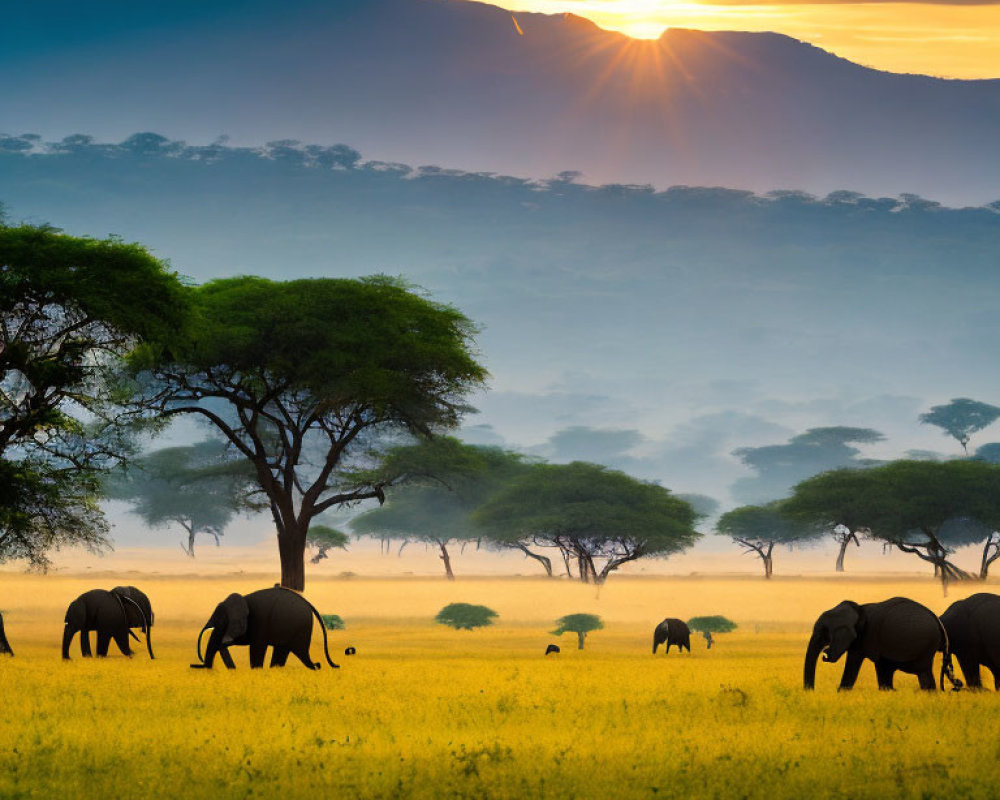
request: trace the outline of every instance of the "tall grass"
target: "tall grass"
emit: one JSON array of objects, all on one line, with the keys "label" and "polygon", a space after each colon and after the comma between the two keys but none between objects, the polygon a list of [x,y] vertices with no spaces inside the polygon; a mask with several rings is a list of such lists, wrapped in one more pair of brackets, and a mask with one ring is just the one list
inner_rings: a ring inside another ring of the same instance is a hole
[{"label": "tall grass", "polygon": [[[820,665],[816,692],[800,689],[805,636],[816,614],[847,596],[862,601],[906,593],[940,611],[948,604],[930,582],[688,580],[614,580],[601,590],[542,580],[348,580],[313,582],[307,594],[321,611],[343,615],[349,629],[330,634],[341,669],[310,672],[290,661],[284,670],[250,671],[239,649],[236,672],[190,670],[196,632],[225,594],[268,585],[260,578],[163,578],[120,576],[105,580],[5,575],[0,580],[0,602],[17,658],[0,660],[4,700],[0,739],[0,797],[414,797],[427,798],[798,797],[996,797],[1000,697],[992,693],[920,693],[912,676],[897,675],[897,693],[879,693],[869,664],[853,693],[835,693],[842,665]],[[70,664],[58,658],[64,606],[84,588],[133,582],[149,593],[154,605],[156,662],[141,656],[83,660],[75,644]],[[662,617],[698,614],[723,613],[741,624],[709,650],[695,637],[692,654],[650,655],[652,628]],[[555,618],[574,611],[600,613],[608,626],[588,637],[587,650],[543,656]],[[437,609],[451,601],[484,602],[501,613],[495,627],[471,632],[446,629],[431,620]],[[350,643],[359,655],[337,656]]]}]

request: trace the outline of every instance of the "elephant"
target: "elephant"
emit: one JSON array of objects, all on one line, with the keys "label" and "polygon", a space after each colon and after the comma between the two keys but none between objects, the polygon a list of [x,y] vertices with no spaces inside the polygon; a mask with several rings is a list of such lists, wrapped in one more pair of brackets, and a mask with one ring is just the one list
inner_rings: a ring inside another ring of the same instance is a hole
[{"label": "elephant", "polygon": [[151,642],[150,631],[154,618],[149,598],[134,586],[120,586],[109,590],[97,589],[86,592],[71,602],[66,612],[62,646],[62,658],[68,660],[70,643],[79,631],[81,652],[84,657],[92,656],[89,634],[92,630],[97,631],[97,656],[106,657],[112,638],[124,655],[131,657],[133,653],[129,645],[129,636],[140,642],[131,629],[138,627],[145,633],[146,644],[150,659],[154,658]]},{"label": "elephant", "polygon": [[933,671],[933,660],[938,650],[943,653],[940,681],[942,690],[946,674],[955,689],[962,685],[954,678],[947,635],[943,624],[931,610],[909,598],[895,597],[884,601],[862,604],[846,600],[820,615],[815,624],[806,652],[803,675],[804,689],[814,689],[816,663],[821,652],[824,661],[835,664],[846,652],[847,656],[839,690],[849,690],[854,686],[862,663],[866,658],[874,661],[879,690],[893,690],[893,676],[897,670],[916,675],[921,690],[934,691],[936,687]]},{"label": "elephant", "polygon": [[551,654],[558,654],[561,652],[560,647],[554,644],[550,643],[547,647],[545,651],[545,655],[547,656]]},{"label": "elephant", "polygon": [[0,614],[0,654],[4,654],[12,656],[15,655],[6,637],[5,632],[2,614]]},{"label": "elephant", "polygon": [[[192,668],[212,669],[215,656],[219,655],[228,669],[234,669],[235,665],[228,650],[229,646],[249,646],[250,668],[263,668],[267,648],[272,646],[271,667],[283,667],[290,653],[296,655],[308,669],[319,669],[321,665],[312,661],[309,654],[312,631],[312,618],[314,615],[323,634],[324,651],[329,667],[338,668],[329,655],[326,628],[319,612],[304,598],[295,591],[279,586],[244,595],[233,593],[217,605],[208,621],[199,633],[197,645],[199,664],[190,664]],[[212,631],[203,657],[201,645],[203,635],[211,627]]]},{"label": "elephant", "polygon": [[967,685],[971,689],[982,689],[980,667],[985,666],[993,675],[995,689],[1000,690],[1000,595],[989,593],[978,593],[954,603],[940,617],[948,634],[951,650],[960,666]]},{"label": "elephant", "polygon": [[684,621],[676,618],[666,618],[655,627],[654,632],[652,653],[655,654],[659,645],[666,642],[665,654],[669,654],[670,645],[677,645],[681,653],[686,648],[690,654],[690,629]]}]

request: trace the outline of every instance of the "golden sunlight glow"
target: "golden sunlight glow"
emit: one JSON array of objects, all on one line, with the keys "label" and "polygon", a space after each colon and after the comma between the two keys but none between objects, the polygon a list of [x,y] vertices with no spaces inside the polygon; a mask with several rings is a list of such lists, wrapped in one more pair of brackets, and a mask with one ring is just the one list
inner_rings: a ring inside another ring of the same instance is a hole
[{"label": "golden sunlight glow", "polygon": [[619,31],[637,39],[656,39],[668,26],[708,30],[774,31],[807,41],[857,63],[893,72],[913,72],[953,78],[1000,78],[1000,5],[943,5],[887,2],[861,3],[716,4],[662,0],[490,0],[494,4],[513,11],[551,13],[572,13],[591,20],[604,29]]}]

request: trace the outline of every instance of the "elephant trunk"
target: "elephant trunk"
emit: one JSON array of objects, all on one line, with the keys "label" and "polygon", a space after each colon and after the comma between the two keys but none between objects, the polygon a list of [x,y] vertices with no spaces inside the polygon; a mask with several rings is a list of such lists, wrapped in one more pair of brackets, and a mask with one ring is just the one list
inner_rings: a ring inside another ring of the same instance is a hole
[{"label": "elephant trunk", "polygon": [[655,655],[660,642],[654,633],[652,650],[652,654]]},{"label": "elephant trunk", "polygon": [[815,679],[816,665],[821,652],[827,644],[823,637],[818,631],[814,631],[808,645],[804,663],[803,678],[803,685],[805,689],[810,690],[814,689]]},{"label": "elephant trunk", "polygon": [[211,627],[211,623],[206,623],[199,633],[197,641],[197,650],[199,662],[203,664],[205,663],[205,658],[202,654],[202,646],[201,648],[203,634]]},{"label": "elephant trunk", "polygon": [[62,657],[65,661],[70,659],[69,650],[71,642],[76,632],[76,630],[67,622],[64,626],[64,631],[62,645]]},{"label": "elephant trunk", "polygon": [[147,650],[151,660],[155,659],[151,645],[151,626],[147,624],[145,633],[146,637]]}]

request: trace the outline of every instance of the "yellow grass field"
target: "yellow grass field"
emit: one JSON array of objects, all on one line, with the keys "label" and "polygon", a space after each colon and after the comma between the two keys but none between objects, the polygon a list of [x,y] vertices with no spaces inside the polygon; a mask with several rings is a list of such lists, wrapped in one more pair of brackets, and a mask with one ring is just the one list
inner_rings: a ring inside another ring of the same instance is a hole
[{"label": "yellow grass field", "polygon": [[[46,577],[0,574],[0,605],[16,657],[0,659],[4,703],[0,737],[0,798],[272,798],[485,798],[750,797],[997,798],[1000,794],[1000,694],[920,693],[912,676],[897,675],[897,692],[879,693],[868,663],[853,694],[834,691],[843,665],[820,664],[816,692],[801,690],[801,661],[814,616],[847,597],[863,603],[903,593],[937,610],[983,586],[958,586],[947,600],[929,579],[613,578],[601,589],[539,579],[311,579],[306,595],[322,612],[341,614],[349,629],[331,634],[331,650],[342,669],[309,672],[292,659],[284,670],[249,671],[245,649],[236,649],[237,672],[192,670],[195,636],[216,603],[229,593],[270,586],[264,576],[170,577],[131,574]],[[149,594],[156,614],[153,663],[144,656],[83,660],[74,641],[72,662],[63,664],[58,650],[66,604],[85,589],[133,582]],[[696,635],[692,655],[651,656],[651,631],[660,618],[718,613],[738,621],[739,631],[720,636],[710,652]],[[449,630],[431,621],[444,604],[457,601],[487,604],[501,614],[495,627],[470,632]],[[600,613],[607,627],[588,636],[586,651],[577,651],[572,633],[557,640],[549,633],[557,616],[573,612]],[[559,656],[542,656],[550,640],[563,647]],[[319,660],[320,638],[314,635],[313,656]],[[343,657],[349,643],[359,654]]]}]

